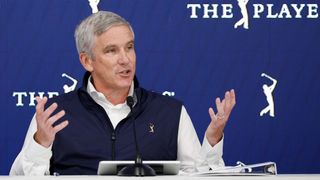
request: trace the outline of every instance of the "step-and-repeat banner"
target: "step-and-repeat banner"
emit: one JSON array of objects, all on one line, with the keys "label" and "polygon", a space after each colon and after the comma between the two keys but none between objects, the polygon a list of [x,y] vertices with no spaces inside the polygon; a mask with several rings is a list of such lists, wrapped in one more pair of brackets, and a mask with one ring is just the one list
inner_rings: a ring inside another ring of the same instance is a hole
[{"label": "step-and-repeat banner", "polygon": [[227,165],[235,165],[238,160],[246,164],[268,161],[276,161],[279,173],[320,173],[320,142],[319,138],[320,120],[320,17],[319,0],[313,0],[99,0],[0,0],[0,112],[0,174],[8,174],[11,165],[22,146],[24,138],[35,109],[35,96],[46,96],[50,97],[69,92],[80,86],[84,72],[76,51],[73,35],[76,24],[96,10],[106,10],[115,12],[126,18],[134,27],[137,58],[137,76],[142,86],[167,96],[172,96],[183,101],[191,117],[201,142],[209,121],[208,108],[214,105],[214,98],[223,96],[225,91],[234,88],[237,95],[237,103],[225,130],[224,159]]}]

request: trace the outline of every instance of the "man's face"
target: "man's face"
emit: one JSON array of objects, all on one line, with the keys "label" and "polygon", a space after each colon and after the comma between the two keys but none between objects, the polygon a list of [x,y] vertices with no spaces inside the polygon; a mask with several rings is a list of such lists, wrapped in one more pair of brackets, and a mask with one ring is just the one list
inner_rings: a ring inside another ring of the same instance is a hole
[{"label": "man's face", "polygon": [[91,65],[92,69],[91,74],[92,75],[95,87],[98,91],[103,92],[111,90],[125,90],[130,88],[133,79],[135,74],[136,56],[134,48],[134,38],[132,33],[128,26],[124,25],[117,25],[119,26],[114,26],[99,36],[95,36],[95,42],[92,50],[93,54]]}]

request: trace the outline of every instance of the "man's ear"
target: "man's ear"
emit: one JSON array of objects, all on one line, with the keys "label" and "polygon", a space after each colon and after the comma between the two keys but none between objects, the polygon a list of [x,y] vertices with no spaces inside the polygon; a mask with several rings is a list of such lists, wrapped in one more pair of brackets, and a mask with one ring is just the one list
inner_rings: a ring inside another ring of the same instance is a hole
[{"label": "man's ear", "polygon": [[84,52],[81,52],[79,55],[80,61],[82,65],[87,71],[91,72],[93,71],[92,60],[88,54]]}]

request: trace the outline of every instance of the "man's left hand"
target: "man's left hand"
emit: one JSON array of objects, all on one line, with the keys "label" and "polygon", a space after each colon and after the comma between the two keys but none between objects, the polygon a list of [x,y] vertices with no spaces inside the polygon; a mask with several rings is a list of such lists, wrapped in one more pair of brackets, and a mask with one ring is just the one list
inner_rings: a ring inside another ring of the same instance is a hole
[{"label": "man's left hand", "polygon": [[228,120],[232,110],[236,103],[235,91],[232,88],[232,90],[225,92],[225,96],[223,100],[221,102],[220,98],[216,98],[216,101],[215,101],[218,113],[217,111],[216,115],[212,107],[209,108],[209,113],[211,120],[211,121],[206,131],[206,137],[210,145],[213,146],[219,142],[221,140],[225,126]]}]

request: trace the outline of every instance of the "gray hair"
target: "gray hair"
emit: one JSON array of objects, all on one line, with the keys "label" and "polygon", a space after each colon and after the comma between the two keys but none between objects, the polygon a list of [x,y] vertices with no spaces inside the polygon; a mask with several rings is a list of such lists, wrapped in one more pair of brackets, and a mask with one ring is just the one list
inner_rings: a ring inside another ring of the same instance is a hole
[{"label": "gray hair", "polygon": [[118,15],[112,12],[104,11],[100,11],[98,12],[93,14],[88,17],[81,22],[77,27],[74,34],[76,43],[77,50],[79,54],[83,52],[88,54],[91,59],[95,59],[94,58],[92,50],[94,43],[95,36],[99,36],[103,33],[105,32],[113,26],[118,25],[127,25],[132,32],[134,34],[133,30],[131,26],[125,19]]}]

